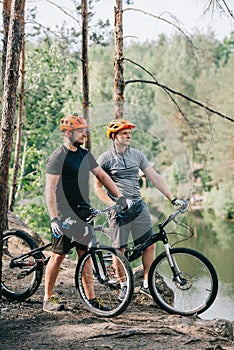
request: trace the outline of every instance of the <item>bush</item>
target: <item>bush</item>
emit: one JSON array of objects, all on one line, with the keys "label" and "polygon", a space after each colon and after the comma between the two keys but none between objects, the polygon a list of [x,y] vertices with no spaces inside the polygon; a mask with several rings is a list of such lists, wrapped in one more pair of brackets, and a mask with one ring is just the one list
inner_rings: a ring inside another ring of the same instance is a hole
[{"label": "bush", "polygon": [[214,211],[216,216],[225,219],[233,219],[234,217],[234,206],[233,199],[234,195],[233,192],[233,188],[227,182],[226,184],[222,183],[218,188],[214,187],[211,190],[207,196],[207,200],[204,204],[205,209],[212,208],[213,208]]}]

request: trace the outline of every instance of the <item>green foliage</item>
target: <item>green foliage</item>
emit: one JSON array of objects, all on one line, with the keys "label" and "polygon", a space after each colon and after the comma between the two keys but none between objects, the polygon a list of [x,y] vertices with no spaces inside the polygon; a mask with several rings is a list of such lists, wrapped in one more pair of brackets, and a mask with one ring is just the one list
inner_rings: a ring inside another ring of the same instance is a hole
[{"label": "green foliage", "polygon": [[26,117],[23,126],[23,142],[26,146],[26,151],[25,155],[26,161],[25,166],[21,173],[22,179],[22,191],[32,196],[40,194],[42,189],[41,187],[40,170],[41,164],[45,161],[46,145],[53,132],[58,126],[58,121],[63,115],[63,108],[68,99],[73,99],[77,96],[76,85],[76,78],[69,79],[70,74],[74,72],[76,65],[72,57],[64,55],[55,44],[49,48],[43,44],[39,46],[30,45],[27,52],[25,82],[25,113]]},{"label": "green foliage", "polygon": [[29,202],[22,205],[21,204],[16,206],[15,211],[16,215],[17,215],[33,230],[44,237],[48,239],[50,239],[51,234],[50,233],[50,221],[49,217],[46,212],[45,206],[42,204],[38,203],[34,201],[35,202]]},{"label": "green foliage", "polygon": [[70,57],[64,56],[55,45],[49,48],[40,47],[36,48],[29,52],[27,60],[26,72],[26,91],[25,95],[26,117],[25,129],[34,132],[33,142],[39,142],[38,146],[42,146],[46,140],[37,137],[38,135],[36,131],[40,132],[41,128],[43,127],[47,134],[56,128],[59,118],[63,116],[61,111],[65,102],[71,96],[73,96],[76,82],[74,79],[70,81],[72,83],[65,88],[64,83],[66,81],[66,77],[74,70],[74,63]]},{"label": "green foliage", "polygon": [[[132,146],[143,150],[158,171],[165,176],[170,188],[176,193],[183,187],[183,194],[188,196],[191,189],[191,180],[190,175],[196,162],[201,165],[201,193],[210,189],[207,198],[219,197],[214,188],[218,186],[227,199],[233,184],[233,157],[232,153],[233,141],[232,125],[218,117],[209,114],[204,110],[179,96],[168,93],[155,85],[140,83],[127,85],[125,91],[125,116],[138,125],[133,134]],[[59,41],[50,37],[49,41],[42,38],[36,44],[28,41],[25,78],[25,116],[23,128],[23,136],[22,153],[25,145],[25,165],[20,168],[21,188],[17,201],[16,210],[27,218],[33,213],[33,222],[37,222],[37,209],[28,204],[21,206],[22,200],[34,198],[35,202],[44,192],[44,175],[46,157],[61,143],[61,138],[57,130],[59,120],[64,114],[78,111],[81,115],[82,97],[82,74],[79,47],[74,47],[74,42],[66,40],[66,25],[60,33],[65,40]],[[234,68],[233,35],[220,43],[212,34],[206,35],[195,33],[192,38],[194,46],[181,36],[176,35],[169,38],[163,35],[157,41],[144,43],[132,43],[124,48],[125,57],[139,64],[151,73],[156,80],[194,99],[209,105],[227,115],[232,115],[234,108],[233,96],[234,92],[233,77]],[[89,50],[90,104],[91,137],[93,153],[97,156],[111,145],[105,134],[105,124],[113,118],[114,47],[111,43],[109,46],[92,45]],[[125,59],[124,74],[125,80],[136,79],[153,80],[151,76],[140,67]],[[215,212],[227,217],[233,216],[229,198],[227,201],[214,201]],[[92,200],[99,207],[100,203],[92,193]],[[173,98],[183,111],[183,116],[173,101]],[[46,223],[47,216],[46,212],[40,211]],[[79,37],[74,34],[74,41]],[[210,202],[209,207],[214,205]]]},{"label": "green foliage", "polygon": [[210,194],[206,196],[207,200],[205,204],[206,208],[212,208],[216,216],[225,219],[234,219],[234,204],[233,200],[234,196],[234,191],[233,187],[230,187],[230,185],[227,181],[227,183],[220,183],[217,187],[213,187],[209,193]]},{"label": "green foliage", "polygon": [[229,59],[233,52],[234,48],[234,33],[233,31],[230,37],[231,38],[225,38],[222,43],[218,46],[216,56],[217,54],[217,62],[223,62],[224,65],[227,64]]}]

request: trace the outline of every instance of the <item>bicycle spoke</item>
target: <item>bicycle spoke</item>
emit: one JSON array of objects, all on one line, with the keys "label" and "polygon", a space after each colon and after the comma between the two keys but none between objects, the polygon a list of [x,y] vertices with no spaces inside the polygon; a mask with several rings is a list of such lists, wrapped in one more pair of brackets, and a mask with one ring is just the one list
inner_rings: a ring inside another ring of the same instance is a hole
[{"label": "bicycle spoke", "polygon": [[[133,293],[133,280],[132,271],[127,260],[120,252],[114,253],[110,250],[103,248],[93,250],[91,255],[90,251],[78,264],[76,272],[76,286],[83,302],[90,311],[98,315],[109,317],[115,316],[120,313],[126,308],[130,301]],[[120,292],[121,294],[120,282],[125,282],[126,286],[126,293],[121,301],[120,299]]]},{"label": "bicycle spoke", "polygon": [[150,273],[150,290],[156,302],[167,311],[173,313],[177,313],[183,315],[190,315],[203,312],[213,303],[217,294],[218,285],[217,276],[212,266],[208,260],[198,252],[184,248],[172,249],[172,256],[175,260],[180,272],[180,278],[175,280],[167,259],[166,254],[161,254],[153,264]]},{"label": "bicycle spoke", "polygon": [[32,255],[26,258],[20,256],[29,252],[33,249],[37,247],[37,245],[33,239],[26,233],[22,231],[10,231],[3,235],[3,241],[2,273],[2,291],[4,296],[11,299],[20,300],[24,300],[34,293],[40,284],[43,272],[43,268],[36,265],[36,258],[42,257],[42,253],[37,253],[34,258]]}]

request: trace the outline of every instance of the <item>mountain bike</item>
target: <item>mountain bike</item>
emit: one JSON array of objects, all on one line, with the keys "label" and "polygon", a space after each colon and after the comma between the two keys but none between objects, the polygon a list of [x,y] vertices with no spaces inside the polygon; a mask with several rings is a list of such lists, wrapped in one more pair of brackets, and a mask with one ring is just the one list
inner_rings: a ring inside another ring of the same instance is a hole
[{"label": "mountain bike", "polygon": [[[218,289],[218,280],[216,272],[211,262],[203,255],[198,251],[188,248],[182,247],[174,248],[174,245],[193,237],[193,230],[191,226],[177,221],[177,216],[186,212],[188,208],[188,203],[184,201],[184,204],[166,218],[162,223],[158,224],[159,231],[146,241],[136,247],[126,248],[125,257],[130,263],[139,258],[147,247],[157,242],[163,242],[164,251],[153,262],[150,269],[148,280],[150,292],[156,304],[169,313],[188,316],[202,313],[208,309],[213,303],[217,295]],[[4,263],[3,272],[7,279],[3,279],[2,292],[6,297],[18,300],[23,300],[35,293],[40,283],[40,279],[42,278],[44,259],[41,252],[52,244],[46,246],[37,248],[26,254],[26,257],[18,256],[15,259],[4,252],[8,261]],[[15,289],[12,293],[13,287],[8,285],[10,275],[15,274],[12,281],[24,278],[32,273],[27,268],[28,261],[23,261],[29,256],[35,260],[31,263],[32,272],[37,275],[26,284],[26,289],[21,291]],[[76,286],[82,301],[89,310],[97,314],[104,315],[99,310],[95,310],[90,306],[83,290],[80,271],[85,262],[85,255],[78,263],[75,276]],[[107,251],[111,250],[111,262],[108,268],[109,274],[108,281],[108,289],[115,292],[120,290],[119,279],[115,272],[113,257],[119,252],[114,249],[107,246]],[[172,220],[178,225],[184,227],[188,233],[184,238],[177,241],[172,245],[169,244],[168,234],[184,235],[177,232],[166,232],[165,229]],[[128,269],[130,265],[126,264],[126,274],[129,278],[129,284],[126,304],[121,304],[116,309],[112,308],[112,313],[106,312],[106,316],[112,316],[118,314],[124,310],[130,302],[133,291],[132,273]],[[111,210],[115,210],[115,206],[100,210],[91,209],[91,213],[87,221],[90,222],[95,219],[98,215],[103,213],[108,214]],[[94,227],[95,232],[104,233],[109,237],[111,234],[108,224],[108,219],[101,224]],[[8,231],[4,236],[4,240],[9,241],[8,235],[17,236],[23,231]],[[102,264],[108,264],[109,254],[103,255]],[[31,236],[23,232],[25,240],[25,235],[29,236],[31,245],[31,249],[35,248],[35,241],[33,246]],[[16,267],[19,269],[26,268],[26,271],[15,271]],[[86,261],[88,260],[89,252],[87,252]],[[113,278],[109,276],[113,271]],[[103,284],[98,282],[98,286]],[[29,245],[28,239],[26,244]],[[94,271],[94,278],[96,279]],[[104,299],[106,298],[101,294]]]},{"label": "mountain bike", "polygon": [[[98,316],[109,317],[115,316],[123,312],[130,303],[134,289],[134,284],[133,273],[127,258],[118,250],[106,245],[102,245],[97,242],[96,235],[95,230],[87,250],[78,261],[75,272],[75,285],[82,302],[87,309]],[[45,267],[50,259],[42,252],[51,247],[51,243],[39,247],[33,238],[26,232],[19,230],[11,230],[5,232],[3,236],[2,281],[1,286],[3,296],[9,299],[23,301],[32,296],[37,290],[41,283]],[[104,307],[101,309],[97,308],[88,298],[87,293],[87,288],[93,288],[97,299]],[[121,291],[120,280],[126,284],[126,294],[123,299],[119,299],[120,290]],[[99,214],[104,213],[109,210],[106,209],[98,211]],[[70,248],[74,248],[77,242],[73,241]],[[117,271],[121,270],[121,276],[117,276]],[[84,282],[85,278],[86,284]]]},{"label": "mountain bike", "polygon": [[[217,295],[218,289],[218,280],[216,271],[212,264],[204,255],[197,251],[186,247],[174,247],[174,245],[179,243],[192,237],[194,232],[191,226],[177,221],[177,216],[186,212],[188,208],[188,204],[185,200],[183,204],[179,207],[162,222],[158,224],[158,232],[143,243],[135,247],[130,248],[126,248],[125,255],[130,263],[140,257],[145,249],[149,246],[157,242],[163,242],[164,251],[155,258],[150,268],[148,280],[149,288],[152,296],[157,305],[166,311],[172,314],[177,314],[186,316],[200,314],[207,310],[213,303]],[[179,226],[184,227],[186,233],[172,232],[166,232],[166,228],[170,222],[174,222]],[[168,234],[173,234],[185,236],[183,239],[179,239],[172,245],[169,244]],[[110,235],[110,230],[104,225],[100,225],[99,230]]]}]

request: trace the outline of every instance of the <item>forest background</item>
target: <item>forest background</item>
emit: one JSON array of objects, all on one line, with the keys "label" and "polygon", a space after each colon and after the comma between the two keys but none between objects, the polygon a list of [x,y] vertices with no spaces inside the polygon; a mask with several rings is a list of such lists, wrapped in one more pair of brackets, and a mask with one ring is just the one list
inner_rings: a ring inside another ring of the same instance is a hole
[{"label": "forest background", "polygon": [[[124,47],[125,64],[124,69],[125,81],[134,80],[148,80],[153,77],[156,81],[179,92],[172,99],[164,88],[141,82],[128,84],[125,90],[125,117],[136,123],[137,127],[133,137],[133,146],[141,148],[158,171],[164,175],[169,186],[177,196],[191,199],[192,207],[207,212],[212,212],[218,217],[230,220],[234,218],[233,193],[234,147],[233,124],[227,119],[212,113],[196,104],[191,103],[191,99],[198,101],[220,112],[224,115],[233,116],[234,45],[234,32],[222,40],[216,38],[212,30],[205,34],[195,30],[190,36],[179,30],[170,37],[162,34],[155,40],[140,42],[130,39]],[[50,224],[44,201],[44,193],[45,163],[48,156],[62,141],[58,129],[59,120],[62,116],[76,112],[82,114],[82,93],[81,32],[73,27],[68,27],[65,23],[55,29],[45,28],[37,22],[36,7],[27,12],[26,31],[26,50],[22,145],[17,185],[17,193],[14,210],[32,229],[43,235],[48,233]],[[90,5],[89,71],[90,81],[90,115],[92,152],[97,156],[110,145],[105,136],[105,124],[113,118],[114,40],[113,30],[108,19],[92,27],[92,12],[96,10],[91,0]],[[165,204],[161,196],[146,183],[142,188],[143,195],[148,202],[155,217],[163,209]],[[76,11],[71,15],[79,21],[80,7],[76,5]],[[92,202],[96,207],[101,205],[92,192]],[[12,154],[11,173],[13,168],[14,154]],[[190,100],[182,97],[182,95],[190,96]]]}]

